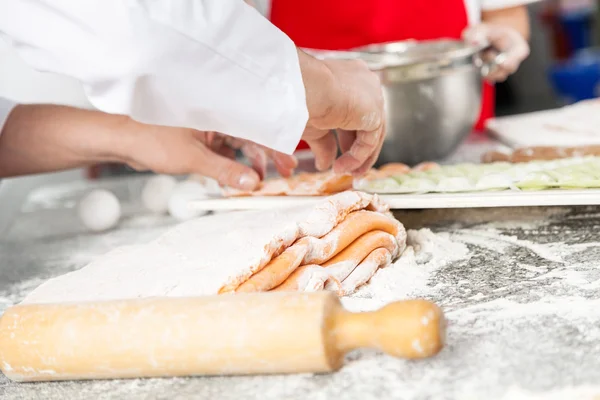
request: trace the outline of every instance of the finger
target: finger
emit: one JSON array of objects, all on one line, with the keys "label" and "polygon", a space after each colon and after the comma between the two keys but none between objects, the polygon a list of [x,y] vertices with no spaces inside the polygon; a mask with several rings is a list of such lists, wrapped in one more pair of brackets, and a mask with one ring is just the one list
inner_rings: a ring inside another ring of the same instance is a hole
[{"label": "finger", "polygon": [[212,151],[201,143],[197,143],[198,154],[194,157],[194,161],[190,173],[194,173],[216,179],[221,185],[248,191],[256,189],[260,182],[260,178],[257,172],[251,168],[229,158],[220,155]]},{"label": "finger", "polygon": [[504,81],[518,69],[519,65],[511,62],[507,62],[499,65],[495,68],[486,76],[486,80],[493,82],[500,82]]},{"label": "finger", "polygon": [[266,173],[267,161],[262,155],[258,156],[257,152],[261,152],[265,154],[267,159],[271,159],[273,162],[279,174],[285,177],[291,176],[294,170],[298,166],[298,162],[295,156],[281,153],[264,146],[248,141],[231,137],[225,136],[225,143],[229,146],[235,149],[240,149],[251,162],[255,169],[263,179]]},{"label": "finger", "polygon": [[227,158],[234,159],[236,158],[236,150],[228,146],[223,145],[220,149],[210,149],[212,150],[216,153],[217,153]]},{"label": "finger", "polygon": [[289,169],[293,169],[297,168],[298,164],[298,160],[294,155],[290,155],[282,153],[269,149],[268,148],[267,154],[275,163]]},{"label": "finger", "polygon": [[[198,139],[199,140],[207,145],[210,149],[217,150],[223,147],[225,142],[224,136],[216,132],[212,131],[206,132],[199,132]],[[203,138],[201,137],[203,134]]]},{"label": "finger", "polygon": [[272,160],[279,174],[285,177],[292,176],[293,172],[298,165],[298,161],[296,157],[292,155],[285,154],[263,146],[260,146],[266,154],[268,158]]},{"label": "finger", "polygon": [[295,156],[272,151],[270,157],[273,161],[278,172],[278,173],[284,177],[288,177],[292,175],[295,169],[298,165],[298,162]]},{"label": "finger", "polygon": [[[266,147],[250,143],[252,145],[257,147],[257,149],[261,151],[265,157],[261,156],[260,160],[257,160],[253,166],[257,167],[264,168],[262,175],[263,179],[266,173],[267,159],[271,159],[273,162],[278,173],[284,177],[288,177],[292,175],[295,169],[298,165],[298,162],[295,156],[282,153],[276,151]],[[246,148],[244,144],[242,148]],[[246,155],[249,159],[248,155]]]},{"label": "finger", "polygon": [[[384,143],[384,140],[382,139],[373,153],[362,165],[351,173],[356,176],[361,176],[368,172],[375,164],[377,161]],[[381,129],[385,130],[385,126]]]},{"label": "finger", "polygon": [[515,68],[525,59],[529,56],[530,50],[528,43],[519,33],[511,29],[495,27],[487,30],[488,39],[494,46],[498,50],[504,54],[505,58],[501,65],[508,65]]},{"label": "finger", "polygon": [[336,131],[341,152],[344,153],[348,152],[356,139],[356,131],[351,131],[340,129]]},{"label": "finger", "polygon": [[356,138],[349,151],[343,154],[339,159],[335,161],[333,168],[335,173],[350,173],[365,163],[376,151],[379,146],[382,133],[381,134],[382,129],[377,130],[379,131],[373,132],[357,131]]},{"label": "finger", "polygon": [[[314,135],[316,139],[306,140],[313,153],[315,158],[315,167],[320,171],[324,171],[330,168],[334,161],[337,155],[337,142],[334,134],[331,131],[319,137],[319,135]],[[311,130],[315,128],[307,128]]]},{"label": "finger", "polygon": [[267,164],[267,157],[264,150],[257,145],[256,144],[247,142],[241,146],[241,150],[245,157],[249,160],[251,164],[253,169],[257,172],[261,180],[266,176]]},{"label": "finger", "polygon": [[355,170],[351,173],[355,176],[362,176],[368,172],[376,163],[379,157],[381,150],[383,146],[383,141],[382,141],[376,150],[368,160],[360,167]]},{"label": "finger", "polygon": [[249,141],[248,141],[229,136],[223,135],[223,139],[225,144],[230,147],[234,149],[241,149],[244,144],[248,143],[254,143]]}]

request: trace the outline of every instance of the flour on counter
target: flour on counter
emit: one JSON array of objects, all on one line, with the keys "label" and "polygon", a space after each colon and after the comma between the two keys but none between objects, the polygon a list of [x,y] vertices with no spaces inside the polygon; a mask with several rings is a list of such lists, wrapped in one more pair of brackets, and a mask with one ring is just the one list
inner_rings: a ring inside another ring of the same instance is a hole
[{"label": "flour on counter", "polygon": [[407,235],[407,247],[400,259],[390,266],[379,270],[368,283],[352,295],[341,299],[344,306],[353,311],[360,311],[373,310],[393,301],[417,297],[426,297],[436,289],[436,284],[430,281],[432,273],[454,261],[469,258],[469,251],[466,245],[460,242],[453,240],[451,235],[447,233],[435,234],[427,228],[418,230],[408,230]]},{"label": "flour on counter", "polygon": [[501,400],[598,400],[600,397],[600,386],[587,386],[575,387],[569,387],[542,393],[537,393],[516,387],[510,387]]},{"label": "flour on counter", "polygon": [[[343,369],[335,374],[243,377],[186,378],[18,384],[9,382],[0,373],[0,394],[5,389],[8,399],[41,399],[45,400],[126,398],[132,400],[169,398],[176,400],[189,398],[235,400],[249,397],[292,400],[342,398],[368,400],[391,398],[418,400],[440,399],[479,400],[595,400],[599,398],[600,344],[600,245],[596,234],[600,221],[598,208],[567,211],[563,208],[526,208],[521,209],[451,210],[431,210],[421,213],[407,213],[400,221],[417,218],[414,225],[432,228],[409,232],[409,247],[394,265],[379,271],[371,282],[343,301],[352,310],[368,310],[397,299],[423,297],[442,305],[449,322],[447,347],[435,358],[419,361],[398,360],[373,351],[357,351],[350,354]],[[64,232],[71,228],[54,221],[65,217],[55,210],[49,215],[40,209],[36,218],[21,218],[9,244],[0,242],[0,272],[20,268],[25,273],[4,277],[21,277],[20,283],[9,284],[0,274],[0,309],[18,301],[46,278],[79,268],[115,246],[145,242],[165,230],[172,221],[141,215],[125,220],[119,229],[99,235],[82,235],[75,239]],[[29,239],[40,228],[53,235],[49,238]]]}]

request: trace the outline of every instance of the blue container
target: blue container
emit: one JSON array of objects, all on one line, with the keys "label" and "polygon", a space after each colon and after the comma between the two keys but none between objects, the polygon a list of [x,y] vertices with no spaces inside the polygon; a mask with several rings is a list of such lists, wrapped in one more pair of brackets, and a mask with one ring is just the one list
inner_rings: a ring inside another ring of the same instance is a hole
[{"label": "blue container", "polygon": [[593,15],[594,14],[587,10],[581,10],[583,11],[565,14],[560,16],[560,21],[571,49],[574,52],[591,47],[592,31]]},{"label": "blue container", "polygon": [[551,67],[549,71],[549,78],[554,88],[558,95],[564,98],[567,103],[574,103],[578,101],[595,98],[600,96],[600,50],[594,49],[586,49],[575,54],[572,58],[565,62],[557,64]]}]

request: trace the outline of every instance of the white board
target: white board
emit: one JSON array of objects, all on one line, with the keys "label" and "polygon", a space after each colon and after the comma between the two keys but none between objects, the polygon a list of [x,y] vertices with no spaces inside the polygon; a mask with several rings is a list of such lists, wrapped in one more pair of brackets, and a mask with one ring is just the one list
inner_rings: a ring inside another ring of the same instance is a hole
[{"label": "white board", "polygon": [[[511,190],[492,192],[453,193],[439,194],[414,194],[380,195],[380,197],[390,205],[392,209],[428,209],[461,208],[517,207],[532,206],[564,206],[587,205],[600,205],[600,189],[568,190],[552,189],[554,190],[528,191],[517,191]],[[316,204],[324,197],[295,197],[273,196],[269,197],[215,198],[190,201],[190,206],[196,209],[213,211],[254,210]]]},{"label": "white board", "polygon": [[600,144],[600,100],[595,99],[580,102],[573,105],[554,110],[549,110],[492,119],[486,122],[486,128],[501,141],[513,147],[546,146],[571,146]]}]

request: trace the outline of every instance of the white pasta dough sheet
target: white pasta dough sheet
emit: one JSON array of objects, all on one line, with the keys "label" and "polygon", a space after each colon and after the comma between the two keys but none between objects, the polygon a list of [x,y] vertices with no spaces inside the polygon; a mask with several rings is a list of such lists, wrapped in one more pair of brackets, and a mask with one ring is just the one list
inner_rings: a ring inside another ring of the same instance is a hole
[{"label": "white pasta dough sheet", "polygon": [[532,161],[521,163],[498,162],[486,164],[433,165],[428,169],[423,171],[413,170],[407,173],[393,175],[389,177],[370,179],[361,179],[354,182],[354,189],[372,193],[387,194],[450,193],[490,191],[495,190],[519,190],[570,189],[600,188],[600,157],[589,156],[567,158],[548,161]]},{"label": "white pasta dough sheet", "polygon": [[[370,240],[374,252],[364,255],[364,268],[356,271],[359,260],[345,272],[339,283],[359,285],[369,279],[379,266],[386,266],[405,249],[406,234],[402,225],[391,216],[386,205],[375,195],[349,191],[333,195],[317,205],[285,209],[218,214],[185,222],[175,227],[150,243],[118,248],[97,259],[81,269],[49,280],[38,287],[25,299],[23,303],[79,302],[161,296],[189,296],[212,295],[224,292],[233,291],[264,268],[285,255],[296,243],[304,243],[301,259],[316,264],[304,266],[303,285],[296,290],[309,290],[308,283],[313,281],[324,269],[320,265],[335,256],[331,250],[337,243],[337,237],[349,239],[348,232],[341,232],[342,236],[336,235],[346,219],[361,217],[363,222],[347,224],[353,230],[364,229],[354,236],[364,233],[382,238],[381,245]],[[359,244],[366,238],[354,238],[350,244]],[[327,276],[319,288],[332,283]],[[383,226],[389,227],[387,231],[378,231]],[[373,260],[376,255],[379,262],[376,266]],[[352,246],[348,246],[348,253],[352,253]],[[344,290],[355,290],[344,286]]]}]

